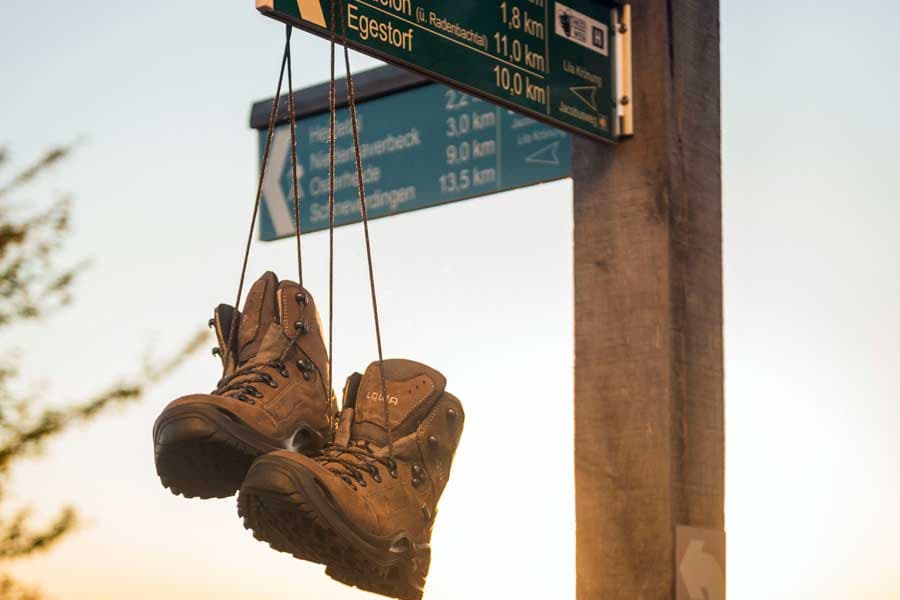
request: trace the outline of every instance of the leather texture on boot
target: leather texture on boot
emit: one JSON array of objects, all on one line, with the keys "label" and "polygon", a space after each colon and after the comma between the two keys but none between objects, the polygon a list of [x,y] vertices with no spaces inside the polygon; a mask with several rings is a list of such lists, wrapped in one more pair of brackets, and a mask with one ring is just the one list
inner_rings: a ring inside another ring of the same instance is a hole
[{"label": "leather texture on boot", "polygon": [[[279,282],[273,273],[267,272],[252,286],[241,312],[227,305],[217,307],[212,322],[219,344],[214,352],[222,359],[224,375],[213,392],[206,394],[191,394],[175,400],[166,407],[153,426],[157,471],[165,486],[188,497],[226,497],[237,491],[252,461],[261,454],[285,448],[315,453],[332,439],[337,409],[334,394],[328,390],[327,358],[320,321],[312,296],[298,284],[289,281]],[[229,330],[234,319],[238,319],[235,333]]]},{"label": "leather texture on boot", "polygon": [[384,364],[388,418],[378,362],[371,364],[362,377],[357,374],[348,378],[336,441],[315,457],[280,450],[257,459],[249,471],[239,494],[239,512],[254,535],[274,548],[314,562],[327,564],[327,574],[345,583],[388,596],[415,599],[421,597],[430,558],[429,542],[438,502],[446,485],[465,419],[460,402],[445,390],[446,380],[437,370],[409,360],[386,360]]}]

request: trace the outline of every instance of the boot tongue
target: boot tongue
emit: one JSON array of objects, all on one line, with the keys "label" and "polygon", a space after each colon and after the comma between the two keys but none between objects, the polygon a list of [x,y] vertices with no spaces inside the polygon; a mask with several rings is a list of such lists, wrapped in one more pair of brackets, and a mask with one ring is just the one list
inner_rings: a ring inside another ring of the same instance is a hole
[{"label": "boot tongue", "polygon": [[254,364],[261,364],[281,359],[285,350],[296,336],[298,322],[304,323],[308,335],[302,335],[297,341],[297,345],[321,370],[323,378],[327,378],[326,359],[324,355],[324,347],[317,348],[315,342],[317,338],[321,347],[321,324],[311,296],[304,288],[292,281],[277,281],[273,275],[264,288],[263,309],[265,317],[259,324],[259,330],[247,348],[248,355],[245,359]]},{"label": "boot tongue", "polygon": [[242,364],[254,358],[259,351],[270,325],[276,321],[277,309],[276,293],[278,286],[278,280],[275,274],[271,272],[265,272],[252,286],[245,301],[237,336],[238,363]]},{"label": "boot tongue", "polygon": [[[423,364],[406,360],[392,359],[384,361],[385,384],[392,439],[396,439],[414,431],[443,393],[446,385],[446,378],[435,370]],[[376,361],[370,365],[360,381],[354,398],[345,398],[345,405],[354,408],[352,439],[364,440],[380,446],[387,444],[388,434],[385,418],[385,404],[379,365]]]},{"label": "boot tongue", "polygon": [[283,334],[280,324],[274,322],[268,325],[264,335],[260,336],[258,350],[253,354],[251,362],[254,364],[261,364],[270,363],[279,360],[283,353],[285,348],[289,344],[289,340]]}]

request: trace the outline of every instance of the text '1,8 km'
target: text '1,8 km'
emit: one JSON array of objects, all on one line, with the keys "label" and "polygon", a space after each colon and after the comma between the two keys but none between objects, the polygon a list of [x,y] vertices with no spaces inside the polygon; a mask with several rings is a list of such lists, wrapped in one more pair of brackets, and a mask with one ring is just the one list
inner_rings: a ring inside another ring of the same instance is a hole
[{"label": "text '1,8 km'", "polygon": [[[614,141],[633,133],[631,95],[630,6],[610,0],[338,0],[338,15],[344,15],[348,45],[365,53],[417,71],[479,97],[509,107],[550,124],[596,139]],[[325,37],[329,35],[330,0],[257,0],[257,8],[264,14]],[[339,23],[334,29],[340,37],[344,30]]]}]

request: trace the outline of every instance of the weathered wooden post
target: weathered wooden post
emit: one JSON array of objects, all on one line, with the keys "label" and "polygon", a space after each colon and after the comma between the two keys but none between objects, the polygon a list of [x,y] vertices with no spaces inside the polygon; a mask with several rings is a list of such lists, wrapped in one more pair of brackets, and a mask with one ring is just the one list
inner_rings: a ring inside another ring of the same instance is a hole
[{"label": "weathered wooden post", "polygon": [[[574,140],[575,402],[575,460],[577,531],[577,595],[579,600],[614,600],[704,598],[703,585],[710,600],[724,596],[723,586],[695,580],[714,576],[691,571],[698,562],[676,558],[676,529],[681,526],[708,528],[721,540],[724,523],[724,443],[719,0],[636,0],[632,5],[634,108],[637,134],[632,140],[613,147],[578,138]],[[707,538],[706,559],[718,553]]]}]

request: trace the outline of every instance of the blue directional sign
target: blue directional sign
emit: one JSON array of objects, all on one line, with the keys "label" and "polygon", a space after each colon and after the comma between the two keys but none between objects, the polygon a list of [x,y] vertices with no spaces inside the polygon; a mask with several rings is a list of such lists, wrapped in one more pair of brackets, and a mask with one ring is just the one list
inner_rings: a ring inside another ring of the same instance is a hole
[{"label": "blue directional sign", "polygon": [[[571,135],[522,115],[439,84],[432,83],[360,103],[358,111],[363,170],[369,217],[379,218],[571,176]],[[327,112],[301,118],[297,122],[298,164],[302,232],[307,233],[329,228],[329,116]],[[294,235],[294,213],[291,188],[290,127],[286,123],[275,128],[260,216],[260,239],[269,241]],[[349,224],[361,221],[352,130],[348,109],[341,109],[336,113],[335,191],[335,225]],[[259,131],[260,157],[265,146],[266,130]]]}]

